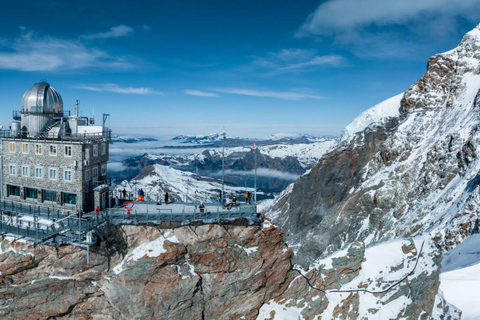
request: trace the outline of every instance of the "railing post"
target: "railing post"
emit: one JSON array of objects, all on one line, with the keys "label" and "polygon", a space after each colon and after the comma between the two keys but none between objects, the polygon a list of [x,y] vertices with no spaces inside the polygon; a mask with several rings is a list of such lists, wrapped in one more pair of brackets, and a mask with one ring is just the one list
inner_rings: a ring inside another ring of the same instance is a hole
[{"label": "railing post", "polygon": [[78,224],[79,228],[78,233],[79,231],[79,237],[78,235],[79,239],[78,239],[79,241],[79,245],[81,242],[81,221],[80,212],[78,212]]},{"label": "railing post", "polygon": [[17,231],[17,235],[19,235],[19,230],[18,217],[18,213],[16,216]]},{"label": "railing post", "polygon": [[34,218],[36,221],[36,239],[38,243],[38,231],[39,227],[38,220],[38,216],[34,217]]},{"label": "railing post", "polygon": [[217,207],[217,222],[218,224],[220,219],[218,218],[220,217],[219,214],[219,207]]}]

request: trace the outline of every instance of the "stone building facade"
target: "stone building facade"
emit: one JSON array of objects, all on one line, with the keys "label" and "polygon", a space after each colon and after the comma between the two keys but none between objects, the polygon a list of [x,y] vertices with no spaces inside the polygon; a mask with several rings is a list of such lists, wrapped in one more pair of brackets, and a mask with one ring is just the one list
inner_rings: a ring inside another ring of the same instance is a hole
[{"label": "stone building facade", "polygon": [[[95,126],[89,125],[89,119],[78,117],[63,116],[63,111],[62,116],[56,119],[53,115],[46,121],[47,125],[42,132],[30,132],[14,130],[3,132],[1,149],[2,199],[37,205],[41,204],[73,211],[91,211],[98,205],[102,209],[108,205],[108,194],[107,163],[109,156],[110,131],[105,130],[105,126]],[[33,85],[41,88],[29,89],[22,100],[22,113],[28,113],[30,124],[36,114],[25,108],[26,99],[35,100],[28,96],[31,90],[42,98],[47,97],[48,86]],[[49,114],[44,106],[36,107],[42,111],[40,116],[48,118]],[[70,123],[74,130],[65,131],[65,123]],[[11,128],[26,127],[21,124],[12,123]],[[49,103],[59,105],[58,97],[56,101]],[[54,114],[59,114],[57,108]],[[60,97],[61,109],[63,104]]]}]

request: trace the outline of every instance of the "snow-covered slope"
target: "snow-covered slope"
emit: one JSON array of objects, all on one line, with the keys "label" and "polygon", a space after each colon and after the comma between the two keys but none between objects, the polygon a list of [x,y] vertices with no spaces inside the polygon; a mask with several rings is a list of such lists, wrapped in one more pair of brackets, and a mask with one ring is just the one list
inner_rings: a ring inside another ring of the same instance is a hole
[{"label": "snow-covered slope", "polygon": [[353,243],[343,250],[323,259],[316,260],[307,271],[299,270],[299,274],[292,281],[280,298],[272,299],[262,307],[257,319],[370,319],[446,319],[460,319],[460,311],[446,302],[441,294],[437,292],[439,267],[439,256],[434,243],[428,238],[404,239],[393,240],[368,248],[358,242]]},{"label": "snow-covered slope", "polygon": [[400,109],[403,92],[382,102],[363,112],[348,125],[344,128],[341,137],[342,141],[347,139],[356,133],[362,131],[366,128],[372,124],[378,124],[385,120],[389,117],[398,117]]},{"label": "snow-covered slope", "polygon": [[442,265],[441,284],[440,289],[443,293],[446,299],[451,303],[462,310],[462,320],[475,320],[480,318],[480,304],[477,303],[480,296],[480,234],[473,234],[454,249],[444,254]]}]

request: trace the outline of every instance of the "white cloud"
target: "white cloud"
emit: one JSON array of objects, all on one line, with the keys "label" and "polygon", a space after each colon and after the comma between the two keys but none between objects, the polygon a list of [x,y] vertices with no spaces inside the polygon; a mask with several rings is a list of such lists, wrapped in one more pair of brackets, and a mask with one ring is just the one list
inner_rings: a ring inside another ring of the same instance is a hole
[{"label": "white cloud", "polygon": [[[301,175],[286,172],[282,172],[277,170],[265,168],[258,168],[257,171],[257,176],[259,177],[263,177],[276,178],[286,180],[293,180],[291,181],[297,180],[300,176]],[[249,176],[253,176],[255,175],[255,171],[254,170],[248,171],[243,171],[233,170],[227,169],[224,174],[231,175]]]},{"label": "white cloud", "polygon": [[404,0],[400,1],[394,0],[330,0],[319,5],[315,12],[310,15],[300,29],[298,33],[302,34],[309,33],[317,35],[328,35],[340,32],[352,31],[353,29],[366,27],[371,25],[386,26],[397,24],[405,24],[413,22],[424,23],[441,15],[454,17],[457,16],[465,16],[473,18],[472,10],[478,13],[480,5],[477,0]]},{"label": "white cloud", "polygon": [[219,95],[215,93],[211,92],[202,91],[198,90],[191,90],[185,89],[184,92],[185,94],[194,96],[205,97],[218,97]]},{"label": "white cloud", "polygon": [[133,66],[126,58],[113,56],[102,50],[88,47],[75,40],[58,39],[50,36],[36,37],[32,32],[28,32],[13,41],[2,41],[1,45],[7,48],[0,49],[0,69],[27,71],[41,71],[45,72],[58,71],[68,71],[89,68],[114,69],[131,69]]},{"label": "white cloud", "polygon": [[376,58],[415,58],[425,53],[432,54],[432,50],[443,50],[445,45],[451,45],[453,39],[458,39],[465,31],[462,26],[462,21],[478,22],[480,14],[480,6],[478,0],[364,0],[329,0],[321,3],[314,12],[310,14],[297,33],[298,37],[313,35],[317,37],[333,39],[335,45],[342,46],[358,56]]},{"label": "white cloud", "polygon": [[228,88],[224,89],[212,89],[212,91],[223,93],[243,95],[249,96],[262,97],[267,97],[288,100],[293,100],[314,99],[324,99],[324,97],[317,95],[304,92],[299,92],[277,91],[262,91],[245,89],[237,88]]},{"label": "white cloud", "polygon": [[132,35],[134,33],[134,29],[131,27],[124,25],[119,25],[111,28],[107,32],[103,32],[94,34],[84,35],[80,36],[81,39],[90,40],[102,39],[115,38]]},{"label": "white cloud", "polygon": [[108,162],[107,167],[108,171],[115,172],[121,172],[129,168],[127,167],[120,162]]},{"label": "white cloud", "polygon": [[315,67],[322,66],[339,66],[343,64],[344,58],[338,55],[318,55],[316,50],[310,49],[284,49],[277,52],[268,53],[265,57],[255,57],[253,63],[254,66],[270,69],[273,73],[294,72],[306,72],[316,70]]},{"label": "white cloud", "polygon": [[325,56],[317,56],[307,61],[288,65],[283,67],[279,68],[279,70],[304,70],[309,67],[316,66],[328,65],[333,66],[337,66],[342,64],[343,60],[344,59],[340,56],[334,55],[329,55]]},{"label": "white cloud", "polygon": [[140,87],[137,88],[133,87],[122,87],[116,84],[107,83],[109,84],[93,85],[81,85],[73,86],[73,88],[99,92],[111,92],[125,94],[153,95],[164,95],[164,93],[159,91],[154,90],[150,88]]}]

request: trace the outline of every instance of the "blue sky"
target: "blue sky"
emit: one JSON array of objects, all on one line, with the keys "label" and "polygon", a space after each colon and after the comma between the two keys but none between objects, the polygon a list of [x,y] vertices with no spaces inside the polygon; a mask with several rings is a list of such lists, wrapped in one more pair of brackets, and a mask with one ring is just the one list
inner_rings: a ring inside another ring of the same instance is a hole
[{"label": "blue sky", "polygon": [[73,110],[75,99],[79,99],[83,115],[100,117],[101,113],[111,113],[109,124],[116,133],[183,134],[206,134],[221,131],[224,126],[229,135],[263,137],[277,132],[339,135],[343,127],[364,110],[387,98],[404,91],[424,73],[428,56],[454,48],[463,35],[480,23],[480,0],[357,0],[303,1],[299,0],[185,1],[72,1],[42,0],[17,2],[0,0],[0,90],[1,124],[9,125],[12,110],[20,110],[21,96],[36,82],[44,78],[61,93],[66,110]]}]

